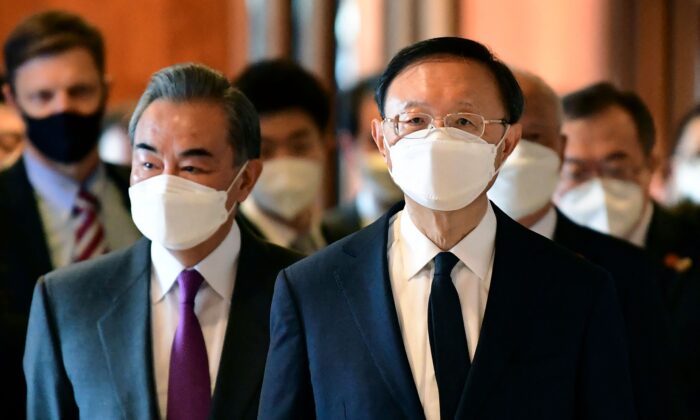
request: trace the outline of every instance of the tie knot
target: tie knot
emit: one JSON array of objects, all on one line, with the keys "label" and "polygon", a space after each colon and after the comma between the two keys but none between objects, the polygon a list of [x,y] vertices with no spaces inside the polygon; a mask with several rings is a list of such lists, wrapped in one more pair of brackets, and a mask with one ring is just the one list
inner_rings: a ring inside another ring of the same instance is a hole
[{"label": "tie knot", "polygon": [[441,252],[434,258],[435,266],[435,276],[445,276],[449,277],[452,270],[459,260],[457,256],[450,252]]},{"label": "tie knot", "polygon": [[81,188],[78,193],[74,207],[74,212],[79,213],[85,211],[97,212],[100,206],[98,198],[93,194],[86,189],[85,188]]},{"label": "tie knot", "polygon": [[180,290],[180,304],[194,304],[195,297],[199,288],[204,280],[201,274],[195,270],[183,270],[177,278]]}]

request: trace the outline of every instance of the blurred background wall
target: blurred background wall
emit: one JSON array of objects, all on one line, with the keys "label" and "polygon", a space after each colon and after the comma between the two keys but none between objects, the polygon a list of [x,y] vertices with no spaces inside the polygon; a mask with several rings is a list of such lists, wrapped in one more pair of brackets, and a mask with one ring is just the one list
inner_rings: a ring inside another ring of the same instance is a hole
[{"label": "blurred background wall", "polygon": [[[649,106],[657,123],[659,135],[658,153],[666,154],[667,140],[680,117],[700,96],[700,0],[303,0],[0,0],[0,39],[4,40],[9,32],[22,18],[40,10],[58,8],[79,13],[103,30],[108,50],[108,70],[112,80],[111,104],[137,99],[153,72],[172,63],[186,61],[202,62],[233,76],[249,62],[266,57],[292,57],[319,76],[331,91],[348,87],[362,77],[381,71],[391,56],[401,48],[420,39],[445,35],[458,35],[472,38],[488,45],[508,64],[539,74],[562,94],[600,80],[611,80],[619,86],[639,93]],[[333,183],[328,186],[329,195],[334,195]]]}]

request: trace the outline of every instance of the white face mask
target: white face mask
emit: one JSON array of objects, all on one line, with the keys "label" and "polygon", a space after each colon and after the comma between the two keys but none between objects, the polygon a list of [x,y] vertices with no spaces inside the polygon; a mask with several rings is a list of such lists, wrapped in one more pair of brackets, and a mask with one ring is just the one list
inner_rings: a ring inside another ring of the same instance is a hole
[{"label": "white face mask", "polygon": [[264,162],[262,173],[252,192],[252,197],[261,208],[282,218],[289,221],[294,219],[301,211],[309,207],[319,195],[323,177],[323,168],[320,162],[312,159],[283,157],[270,160]]},{"label": "white face mask", "polygon": [[685,159],[677,163],[674,169],[674,186],[676,196],[680,199],[686,198],[696,203],[700,203],[700,157],[696,157],[691,159]]},{"label": "white face mask", "polygon": [[519,219],[532,214],[543,208],[550,202],[559,180],[560,159],[556,152],[549,148],[522,138],[513,152],[503,164],[495,182],[487,194],[494,203],[512,218]]},{"label": "white face mask", "polygon": [[189,249],[207,240],[226,222],[236,206],[232,206],[230,210],[226,209],[228,194],[247,166],[247,161],[242,167],[226,191],[220,191],[177,176],[167,175],[158,175],[135,184],[129,188],[132,218],[136,226],[144,236],[168,249],[175,250]]},{"label": "white face mask", "polygon": [[363,184],[361,188],[365,188],[371,192],[372,196],[382,203],[391,203],[399,201],[403,198],[403,193],[393,180],[383,157],[378,152],[363,152],[361,156],[360,166]]},{"label": "white face mask", "polygon": [[632,182],[608,178],[594,178],[566,192],[558,199],[557,204],[563,213],[577,223],[607,234],[623,239],[627,239],[633,229],[641,218],[644,206],[644,194],[641,187],[637,184]]},{"label": "white face mask", "polygon": [[425,138],[420,139],[422,132],[416,132],[411,139],[404,138],[389,148],[385,139],[385,146],[388,150],[392,166],[391,173],[393,179],[406,195],[419,204],[429,209],[441,211],[451,211],[463,208],[473,202],[485,189],[496,173],[495,163],[497,152],[505,137],[497,144],[490,144],[482,139],[455,128],[429,128],[425,130],[431,130]]}]

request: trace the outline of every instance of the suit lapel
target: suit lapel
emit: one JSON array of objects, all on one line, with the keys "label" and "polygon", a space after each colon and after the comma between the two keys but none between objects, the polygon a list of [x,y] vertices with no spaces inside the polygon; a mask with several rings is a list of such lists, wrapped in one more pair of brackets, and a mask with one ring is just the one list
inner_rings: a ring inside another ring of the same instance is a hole
[{"label": "suit lapel", "polygon": [[390,283],[387,259],[387,236],[390,218],[403,207],[403,202],[394,207],[382,218],[369,227],[355,235],[343,248],[350,260],[333,274],[339,288],[346,298],[351,312],[375,364],[396,402],[404,411],[408,419],[424,419],[422,408],[405,351],[398,321]]},{"label": "suit lapel", "polygon": [[[46,240],[42,222],[32,187],[29,181],[23,159],[22,157],[17,163],[7,170],[6,177],[7,194],[4,198],[9,212],[6,219],[11,222],[9,226],[12,233],[9,237],[21,238],[10,247],[12,254],[22,257],[28,256],[32,259],[19,258],[23,261],[13,261],[22,267],[27,267],[29,278],[35,280],[53,269]],[[26,285],[30,297],[35,283],[33,281]],[[14,246],[19,248],[13,251]]]},{"label": "suit lapel", "polygon": [[212,404],[212,412],[210,418],[240,419],[246,417],[246,413],[255,413],[258,406],[250,407],[259,395],[269,343],[269,312],[274,282],[265,280],[276,278],[278,266],[265,260],[268,252],[264,243],[254,237],[245,226],[241,226],[242,241],[235,286]]},{"label": "suit lapel", "polygon": [[522,302],[532,301],[528,296],[538,289],[537,278],[541,273],[522,272],[528,268],[537,265],[532,263],[533,252],[532,245],[523,234],[524,228],[518,225],[494,206],[497,219],[497,227],[494,264],[488,298],[477,347],[470,371],[458,409],[456,418],[476,418],[481,404],[487,399],[493,386],[498,383],[518,347],[527,337],[527,316],[529,312]]},{"label": "suit lapel", "polygon": [[113,291],[106,291],[114,294],[113,303],[98,322],[98,329],[104,353],[116,392],[126,418],[158,418],[153,372],[151,340],[150,291],[150,242],[143,239],[133,247],[126,260],[116,270],[108,283],[117,285]]}]

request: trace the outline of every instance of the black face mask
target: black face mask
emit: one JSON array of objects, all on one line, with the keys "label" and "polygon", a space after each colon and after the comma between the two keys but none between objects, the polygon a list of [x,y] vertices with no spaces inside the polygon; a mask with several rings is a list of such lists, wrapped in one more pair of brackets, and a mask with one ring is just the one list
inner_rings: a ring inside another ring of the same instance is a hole
[{"label": "black face mask", "polygon": [[101,107],[97,112],[86,115],[69,112],[65,112],[38,119],[22,114],[26,125],[28,139],[44,156],[54,161],[66,164],[76,163],[85,158],[95,147],[98,141],[103,111]]}]

